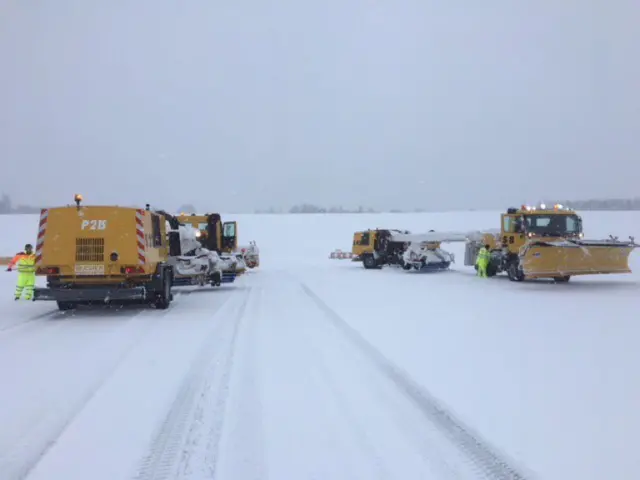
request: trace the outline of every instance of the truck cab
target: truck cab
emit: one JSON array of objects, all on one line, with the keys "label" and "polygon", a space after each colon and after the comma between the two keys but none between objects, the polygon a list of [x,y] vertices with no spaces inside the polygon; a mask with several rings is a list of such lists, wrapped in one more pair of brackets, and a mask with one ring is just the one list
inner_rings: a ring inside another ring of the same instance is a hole
[{"label": "truck cab", "polygon": [[501,224],[500,245],[508,249],[510,253],[517,254],[528,241],[539,239],[550,240],[554,238],[577,239],[583,236],[581,217],[571,210],[562,209],[562,205],[555,205],[552,209],[543,205],[539,208],[523,206],[519,209],[509,208],[506,213],[501,215]]}]

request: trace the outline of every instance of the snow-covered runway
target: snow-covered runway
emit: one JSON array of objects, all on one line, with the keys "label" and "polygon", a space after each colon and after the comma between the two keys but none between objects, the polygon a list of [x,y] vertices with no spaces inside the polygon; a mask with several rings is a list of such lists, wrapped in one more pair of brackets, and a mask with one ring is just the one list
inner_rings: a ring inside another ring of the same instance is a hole
[{"label": "snow-covered runway", "polygon": [[[58,312],[51,302],[12,302],[14,274],[0,275],[0,379],[0,480],[252,479],[447,479],[452,478],[633,479],[640,466],[632,443],[640,425],[636,408],[640,387],[633,368],[638,363],[640,266],[634,252],[634,274],[584,278],[561,286],[545,282],[514,283],[502,278],[480,279],[464,266],[450,272],[416,275],[393,269],[366,271],[360,265],[276,249],[266,239],[262,267],[221,288],[179,288],[170,309],[120,308]],[[312,252],[319,246],[309,242],[304,247]],[[326,253],[336,247],[329,238]]]},{"label": "snow-covered runway", "polygon": [[[37,319],[3,336],[2,365],[0,381],[32,399],[26,403],[22,394],[4,405],[2,422],[12,434],[3,439],[2,471],[9,478],[47,479],[180,478],[316,478],[516,478],[511,467],[473,437],[443,411],[409,379],[345,323],[314,291],[291,275],[263,273],[247,277],[243,285],[223,291],[199,290],[187,295],[177,295],[174,309],[162,312],[128,309],[55,315],[37,328]],[[185,303],[201,296],[203,307],[185,310]]]}]

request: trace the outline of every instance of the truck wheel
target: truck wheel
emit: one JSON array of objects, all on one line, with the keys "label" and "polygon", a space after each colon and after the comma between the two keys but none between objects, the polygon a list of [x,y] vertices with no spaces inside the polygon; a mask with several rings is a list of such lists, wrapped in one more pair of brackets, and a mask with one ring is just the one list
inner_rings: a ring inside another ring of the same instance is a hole
[{"label": "truck wheel", "polygon": [[73,303],[74,302],[57,301],[57,305],[59,310],[64,311],[72,310],[77,308],[77,304]]},{"label": "truck wheel", "polygon": [[571,276],[561,276],[559,277],[554,277],[553,280],[556,283],[566,283],[570,281]]},{"label": "truck wheel", "polygon": [[520,269],[519,270],[517,263],[515,262],[511,262],[513,263],[510,263],[507,271],[508,277],[510,280],[516,282],[520,282],[524,280],[524,275]]},{"label": "truck wheel", "polygon": [[158,309],[168,309],[170,305],[172,299],[171,288],[172,281],[171,276],[171,271],[167,269],[164,273],[162,283],[162,291],[157,293],[155,301],[155,307]]},{"label": "truck wheel", "polygon": [[363,257],[363,265],[365,269],[373,269],[377,267],[376,262],[373,256],[374,255],[367,255]]},{"label": "truck wheel", "polygon": [[[486,271],[488,277],[493,277],[497,275],[498,271],[498,267],[494,262],[490,262],[488,266]],[[477,271],[477,266],[476,269]]]}]

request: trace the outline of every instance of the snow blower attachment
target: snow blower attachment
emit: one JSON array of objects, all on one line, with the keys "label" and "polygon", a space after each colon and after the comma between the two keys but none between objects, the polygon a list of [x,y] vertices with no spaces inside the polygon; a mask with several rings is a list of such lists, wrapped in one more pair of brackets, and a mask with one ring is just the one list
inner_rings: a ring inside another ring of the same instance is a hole
[{"label": "snow blower attachment", "polygon": [[236,269],[237,261],[233,259],[223,258],[220,252],[206,247],[215,247],[221,245],[220,236],[215,234],[216,230],[220,231],[219,222],[219,215],[213,214],[208,218],[204,231],[194,228],[192,224],[180,222],[179,218],[163,212],[166,219],[170,250],[168,262],[172,265],[175,271],[174,286],[203,285],[210,284],[214,286],[219,286],[223,283],[233,283],[238,273]]},{"label": "snow blower attachment", "polygon": [[477,254],[482,245],[490,245],[491,257],[487,272],[488,277],[505,271],[511,281],[540,278],[550,278],[559,283],[568,282],[571,276],[582,275],[631,273],[628,260],[632,250],[639,247],[631,236],[628,241],[621,241],[614,237],[603,240],[583,240],[582,219],[572,210],[557,204],[548,209],[544,204],[539,207],[523,206],[519,209],[511,208],[501,215],[502,223],[501,229],[495,233],[489,231],[479,232],[468,237],[465,253],[465,265],[474,267]]},{"label": "snow blower attachment", "polygon": [[405,230],[376,229],[354,233],[352,256],[355,261],[362,261],[364,268],[369,269],[377,269],[385,265],[392,265],[399,266],[406,270],[425,272],[447,270],[455,260],[454,255],[441,248],[441,242],[460,241],[466,241],[466,236],[459,234],[453,234],[432,231],[424,234],[413,234]]},{"label": "snow blower attachment", "polygon": [[192,226],[195,230],[196,240],[205,248],[210,251],[217,253],[223,266],[223,272],[227,278],[234,277],[244,274],[247,268],[243,255],[238,249],[237,222],[233,221],[227,222],[222,222],[220,215],[216,213],[196,214],[187,215],[183,213],[175,217],[180,224]]}]

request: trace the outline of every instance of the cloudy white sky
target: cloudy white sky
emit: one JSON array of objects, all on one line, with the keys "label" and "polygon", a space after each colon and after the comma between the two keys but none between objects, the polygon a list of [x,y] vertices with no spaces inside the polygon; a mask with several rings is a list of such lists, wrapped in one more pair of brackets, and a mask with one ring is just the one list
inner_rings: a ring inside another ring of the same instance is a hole
[{"label": "cloudy white sky", "polygon": [[17,202],[41,205],[67,203],[76,191],[83,193],[88,203],[146,203],[173,209],[187,201],[205,209],[234,210],[290,206],[298,202],[382,208],[462,208],[470,206],[498,207],[550,198],[583,198],[639,195],[640,163],[640,3],[636,0],[459,0],[328,0],[311,2],[303,0],[37,0],[0,0],[0,188]]}]

